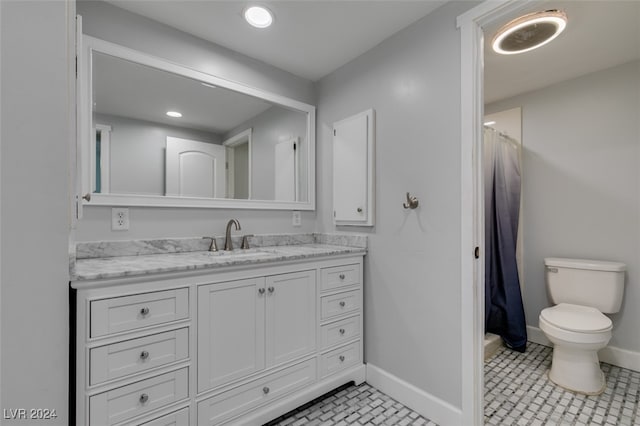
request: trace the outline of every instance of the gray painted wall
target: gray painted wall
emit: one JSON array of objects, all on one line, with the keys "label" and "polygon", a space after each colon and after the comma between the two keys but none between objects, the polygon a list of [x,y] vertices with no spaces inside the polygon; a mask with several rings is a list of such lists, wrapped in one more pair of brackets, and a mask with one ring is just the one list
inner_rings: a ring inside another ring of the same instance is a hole
[{"label": "gray painted wall", "polygon": [[612,316],[614,327],[611,345],[634,351],[640,351],[640,337],[638,333],[640,297],[640,205],[640,62],[635,61],[486,106],[487,114],[522,105],[523,153],[523,223],[525,285],[523,297],[528,324],[537,327],[539,312],[549,305],[544,279],[543,258],[548,257],[569,257],[620,261],[627,264],[625,295],[621,312]]},{"label": "gray painted wall", "polygon": [[[367,361],[455,406],[461,407],[460,340],[460,194],[460,36],[455,23],[456,16],[473,6],[472,2],[452,2],[443,6],[320,81],[318,88],[318,156],[319,226],[321,231],[333,231],[332,214],[332,123],[369,108],[376,109],[376,223],[373,229],[344,227],[338,229],[369,233],[369,252],[365,259],[365,357]],[[420,208],[406,211],[402,206],[407,190],[420,199]]]},{"label": "gray painted wall", "polygon": [[166,125],[105,114],[95,114],[95,123],[111,125],[110,160],[111,169],[110,180],[110,192],[115,194],[134,193],[132,194],[165,195],[165,166],[166,140],[167,136],[189,139],[205,142],[220,144],[221,140],[220,135],[186,128]]},{"label": "gray painted wall", "polygon": [[[73,21],[74,5],[59,1],[39,1],[27,2],[2,0],[0,4],[1,74],[1,172],[0,179],[2,240],[0,244],[1,318],[2,358],[0,387],[2,408],[55,408],[58,418],[41,423],[64,425],[68,424],[68,346],[69,342],[68,309],[69,157],[69,142],[73,137],[68,105],[70,88],[74,87],[69,79],[72,64],[67,49],[67,24]],[[4,420],[3,424],[29,424],[24,420]]]},{"label": "gray painted wall", "polygon": [[307,103],[314,104],[315,94],[313,83],[260,61],[206,41],[147,18],[129,12],[102,1],[82,0],[77,3],[77,13],[83,17],[83,33],[161,57],[200,71],[292,98]]},{"label": "gray painted wall", "polygon": [[[306,159],[308,154],[307,129],[307,115],[297,111],[290,110],[276,106],[271,108],[236,127],[224,135],[223,139],[227,139],[251,127],[252,130],[252,198],[259,200],[275,200],[275,146],[280,142],[290,140],[295,137],[299,138],[300,159]],[[307,176],[306,160],[301,162],[300,174],[302,177],[300,183],[302,188],[307,188]],[[301,200],[307,200],[307,194],[305,190],[301,194]]]},{"label": "gray painted wall", "polygon": [[[157,22],[129,12],[106,3],[97,1],[80,1],[77,5],[78,12],[83,18],[83,30],[86,34],[172,60],[195,69],[315,105],[315,88],[312,82],[298,77],[261,62],[184,33]],[[131,239],[167,237],[182,237],[223,234],[226,222],[231,218],[239,218],[244,233],[297,232],[310,232],[315,230],[315,212],[302,212],[302,227],[291,227],[291,211],[255,211],[220,209],[182,209],[130,208],[130,230],[114,232],[110,230],[111,207],[90,207],[84,208],[84,218],[77,224],[76,241]]]}]

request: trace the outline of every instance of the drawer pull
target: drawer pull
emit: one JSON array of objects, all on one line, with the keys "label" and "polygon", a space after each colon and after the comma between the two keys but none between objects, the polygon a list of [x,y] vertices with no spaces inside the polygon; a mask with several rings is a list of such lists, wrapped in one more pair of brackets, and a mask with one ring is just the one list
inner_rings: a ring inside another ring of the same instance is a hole
[{"label": "drawer pull", "polygon": [[272,286],[268,287],[268,289],[269,293],[273,293],[275,290],[276,289]]},{"label": "drawer pull", "polygon": [[339,331],[340,335],[344,335],[345,334],[345,330],[344,328],[340,328]]},{"label": "drawer pull", "polygon": [[144,393],[140,395],[139,400],[141,404],[146,404],[144,403],[148,402],[149,398],[148,394]]},{"label": "drawer pull", "polygon": [[265,387],[267,386],[263,387],[263,392],[265,395],[269,393],[270,391],[269,387]]},{"label": "drawer pull", "polygon": [[144,316],[148,315],[150,311],[148,307],[144,307],[140,310],[140,314],[143,316]]},{"label": "drawer pull", "polygon": [[345,357],[344,355],[340,355],[339,358],[340,362],[344,362],[345,361]]},{"label": "drawer pull", "polygon": [[145,350],[143,350],[140,354],[140,358],[141,360],[145,360],[149,358],[149,352]]},{"label": "drawer pull", "polygon": [[339,276],[340,280],[344,280],[345,278],[345,274],[340,274]]},{"label": "drawer pull", "polygon": [[344,301],[340,301],[339,303],[340,307],[344,308],[346,304],[346,302]]},{"label": "drawer pull", "polygon": [[258,291],[260,295],[264,294],[265,293],[265,289],[263,288],[259,288]]}]

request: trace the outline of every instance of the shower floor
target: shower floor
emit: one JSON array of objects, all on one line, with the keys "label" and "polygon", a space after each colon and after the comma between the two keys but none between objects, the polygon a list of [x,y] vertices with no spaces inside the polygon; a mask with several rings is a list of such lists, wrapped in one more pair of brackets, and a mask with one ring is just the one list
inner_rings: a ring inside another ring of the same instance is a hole
[{"label": "shower floor", "polygon": [[500,336],[495,334],[489,333],[485,333],[484,340],[484,359],[485,361],[492,357],[502,346],[503,348],[502,342]]},{"label": "shower floor", "polygon": [[488,425],[640,425],[640,410],[639,406],[640,388],[640,372],[630,370],[604,363],[600,363],[607,380],[607,388],[603,394],[596,396],[587,396],[567,391],[548,381],[546,374],[551,364],[552,348],[529,342],[525,353],[519,353],[503,347],[484,364],[485,386],[485,406],[484,421]]}]

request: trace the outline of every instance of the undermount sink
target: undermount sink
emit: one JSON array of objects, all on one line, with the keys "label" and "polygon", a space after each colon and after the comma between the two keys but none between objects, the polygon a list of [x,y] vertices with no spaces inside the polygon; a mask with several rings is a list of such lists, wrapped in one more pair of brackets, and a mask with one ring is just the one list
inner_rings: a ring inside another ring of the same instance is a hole
[{"label": "undermount sink", "polygon": [[274,253],[270,252],[263,251],[259,249],[251,248],[253,249],[235,249],[231,251],[220,250],[213,252],[210,251],[205,253],[207,256],[236,258],[241,257],[253,257],[270,256]]}]

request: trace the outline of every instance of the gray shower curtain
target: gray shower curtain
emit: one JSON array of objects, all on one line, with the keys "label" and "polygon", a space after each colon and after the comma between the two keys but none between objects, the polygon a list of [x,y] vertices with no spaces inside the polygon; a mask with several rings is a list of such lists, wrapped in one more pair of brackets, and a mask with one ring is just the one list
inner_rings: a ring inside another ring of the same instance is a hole
[{"label": "gray shower curtain", "polygon": [[485,128],[484,137],[485,237],[485,331],[500,335],[506,346],[524,353],[527,340],[526,325],[519,281],[516,254],[517,237],[520,201],[521,182],[519,144],[515,141],[489,128]]}]

